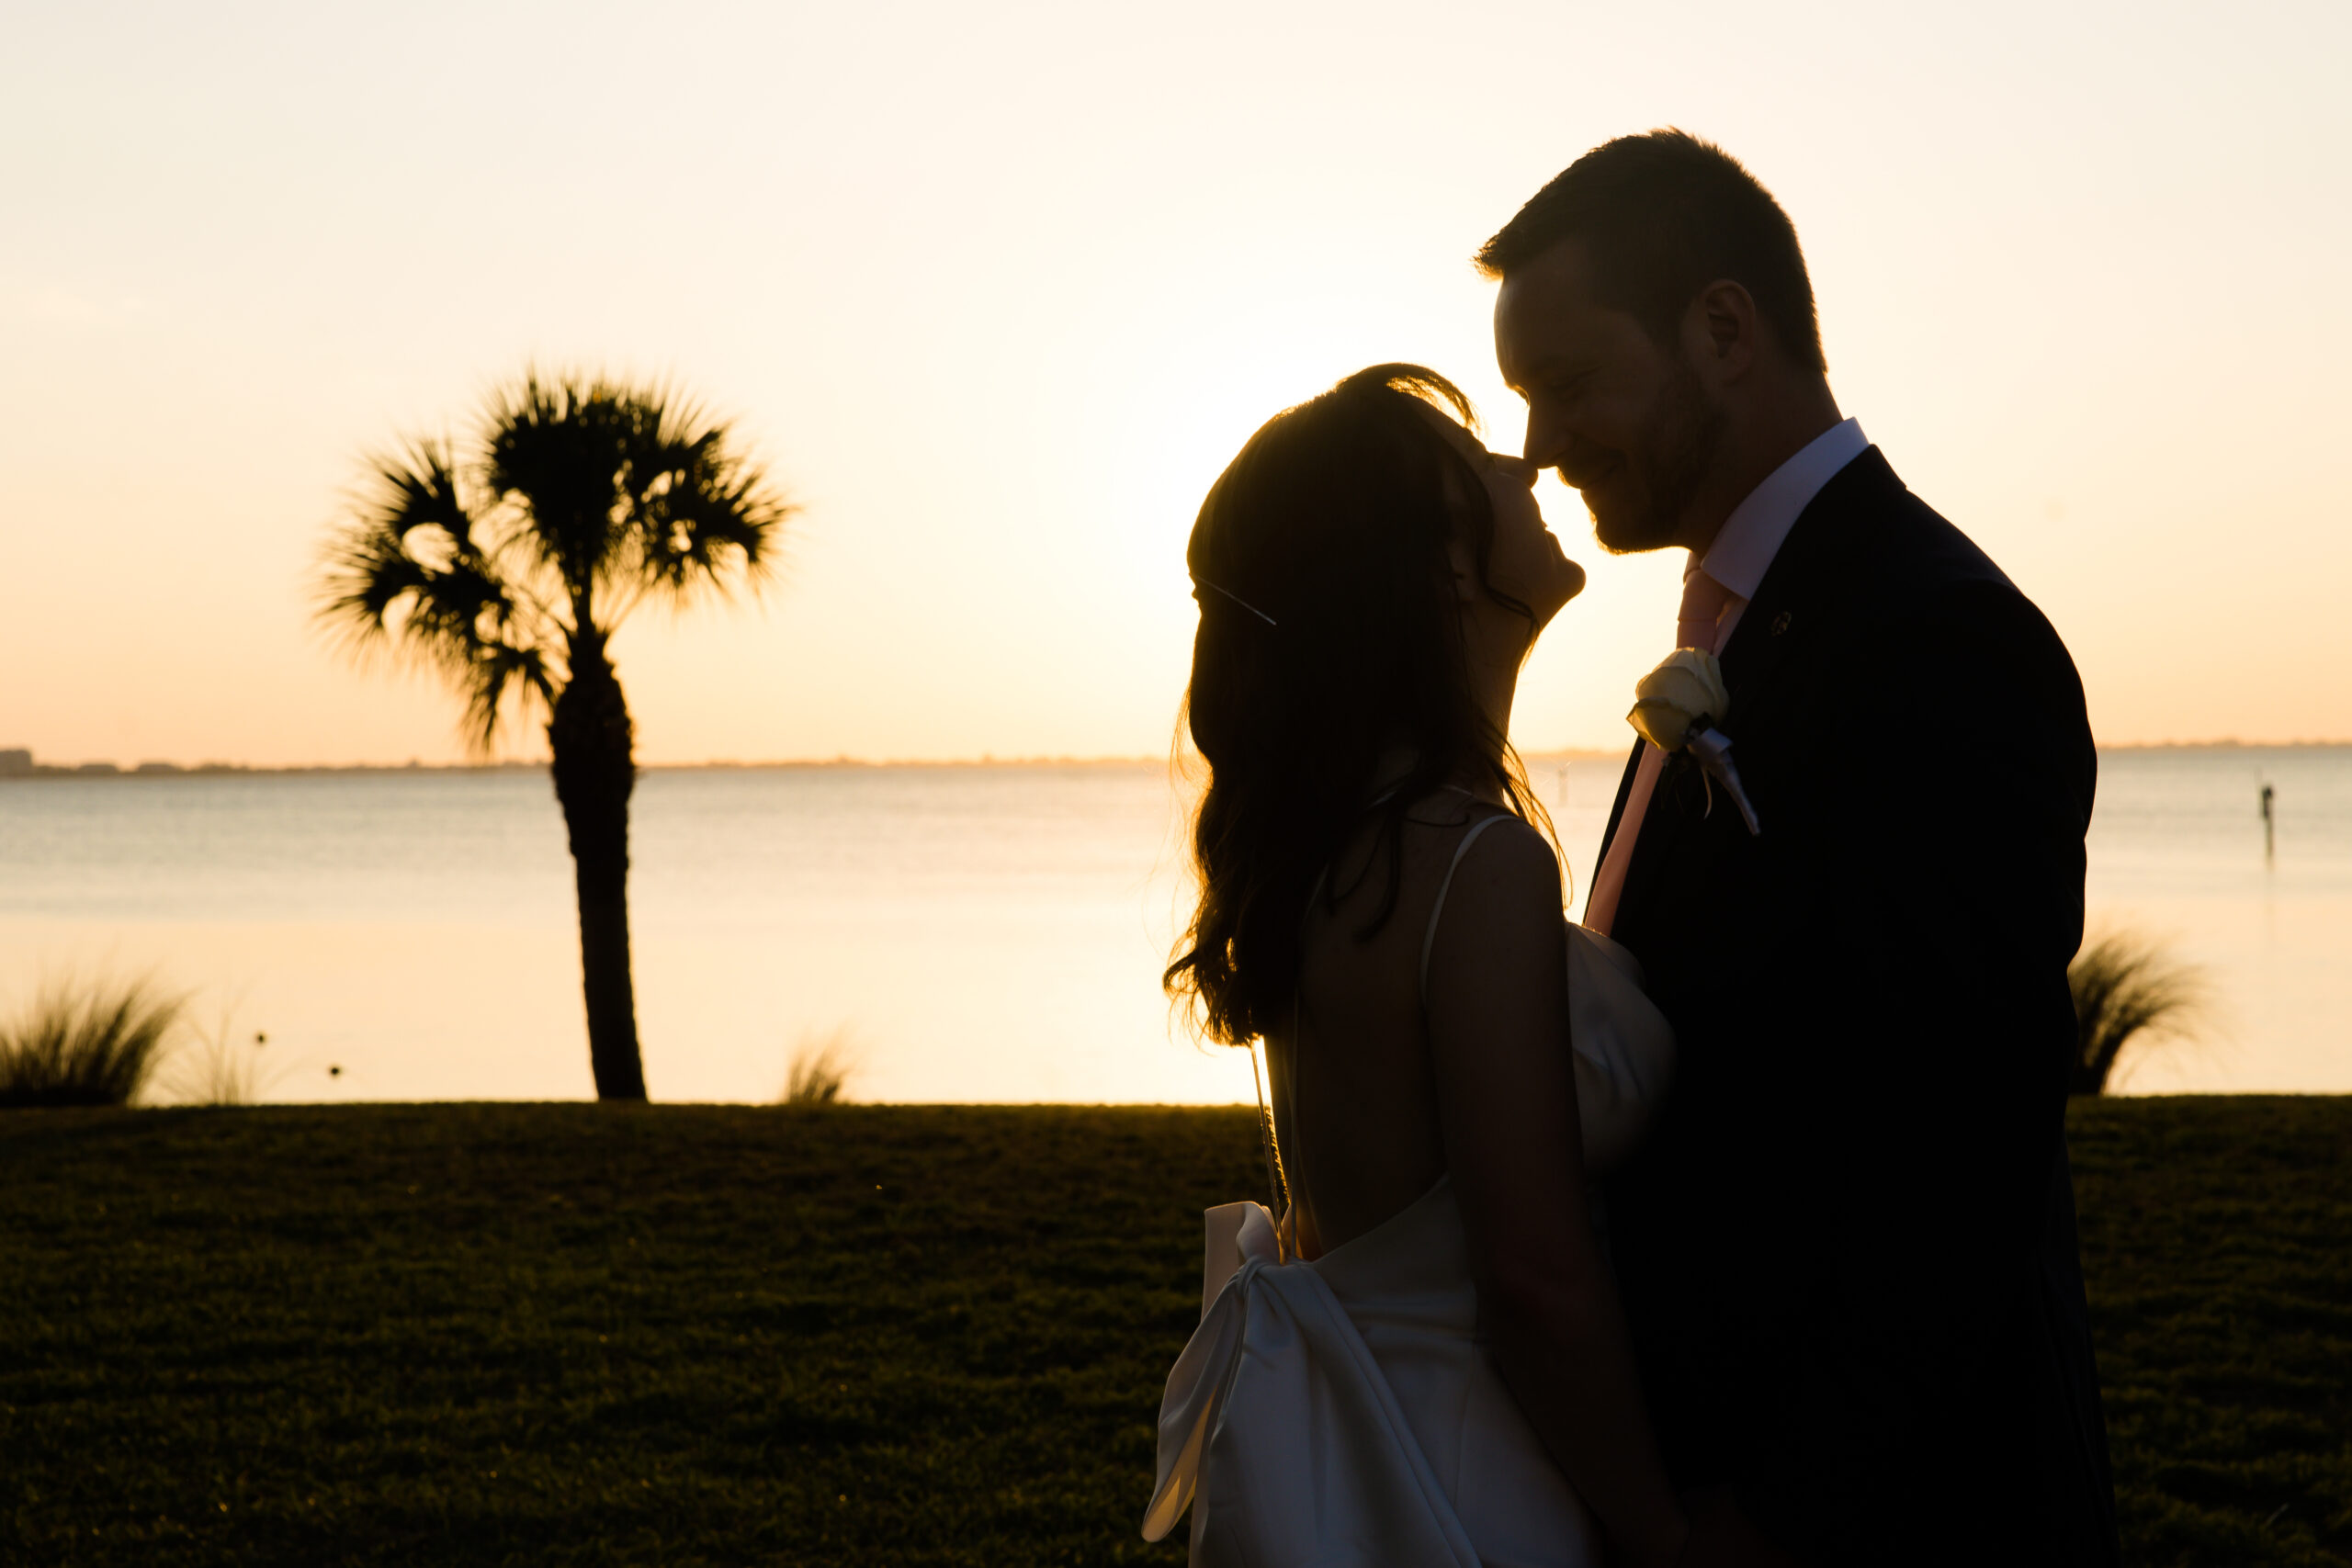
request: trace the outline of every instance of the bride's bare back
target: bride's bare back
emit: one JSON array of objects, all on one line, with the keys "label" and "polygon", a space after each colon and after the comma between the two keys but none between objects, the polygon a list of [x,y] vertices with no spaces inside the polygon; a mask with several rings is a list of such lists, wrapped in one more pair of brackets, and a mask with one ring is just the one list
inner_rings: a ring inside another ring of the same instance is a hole
[{"label": "bride's bare back", "polygon": [[[1496,803],[1445,790],[1410,807],[1395,852],[1401,856],[1396,907],[1375,932],[1363,936],[1388,894],[1391,846],[1370,820],[1329,868],[1336,902],[1318,897],[1306,917],[1296,1025],[1268,1039],[1277,1125],[1303,1252],[1311,1258],[1364,1234],[1409,1205],[1460,1163],[1473,1192],[1493,1187],[1480,1156],[1449,1158],[1443,1107],[1465,1091],[1441,1092],[1441,1064],[1458,1078],[1463,1053],[1437,1049],[1455,1030],[1441,1029],[1435,1040],[1421,982],[1426,942],[1431,991],[1459,992],[1463,959],[1523,954],[1515,980],[1480,1002],[1475,1056],[1511,1051],[1511,1037],[1549,1043],[1539,1054],[1564,1067],[1566,1034],[1556,863],[1543,838]],[[1511,1093],[1553,1149],[1497,1147],[1490,1122],[1476,1138],[1487,1154],[1532,1160],[1504,1177],[1521,1204],[1577,1203],[1579,1190],[1556,1185],[1563,1173],[1574,1183],[1576,1112],[1568,1074],[1532,1063]],[[1497,1004],[1515,1027],[1495,1031]],[[1519,931],[1498,929],[1515,915]]]},{"label": "bride's bare back", "polygon": [[1613,1285],[1589,1223],[1568,1024],[1566,951],[1558,861],[1542,835],[1495,803],[1444,791],[1412,807],[1397,846],[1400,882],[1396,909],[1374,934],[1359,936],[1385,897],[1389,852],[1368,822],[1332,865],[1338,907],[1318,900],[1305,927],[1295,1027],[1269,1037],[1278,1122],[1304,1257],[1318,1258],[1384,1224],[1449,1177],[1467,1247],[1487,1346],[1512,1393],[1564,1472],[1636,1560],[1670,1560],[1683,1530],[1643,1411]]}]

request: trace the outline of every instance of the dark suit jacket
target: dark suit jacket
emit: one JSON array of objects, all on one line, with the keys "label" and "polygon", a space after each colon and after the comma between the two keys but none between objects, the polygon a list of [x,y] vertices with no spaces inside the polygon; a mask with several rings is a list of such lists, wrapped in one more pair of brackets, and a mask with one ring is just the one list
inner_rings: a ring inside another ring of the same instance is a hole
[{"label": "dark suit jacket", "polygon": [[1964,536],[1912,495],[1874,447],[1840,472],[1801,515],[1723,653],[1733,756],[1763,829],[1755,838],[1684,757],[1672,759],[1640,831],[1614,924],[1679,1037],[1679,1077],[1654,1137],[1608,1187],[1612,1245],[1643,1373],[1678,1483],[1731,1486],[1766,1531],[1816,1563],[2112,1564],[2117,1559],[2109,1463],[2079,1264],[2063,1122],[2075,1027],[2065,974],[2082,931],[2084,847],[2097,767],[2079,681],[2062,642],[2040,613]]}]

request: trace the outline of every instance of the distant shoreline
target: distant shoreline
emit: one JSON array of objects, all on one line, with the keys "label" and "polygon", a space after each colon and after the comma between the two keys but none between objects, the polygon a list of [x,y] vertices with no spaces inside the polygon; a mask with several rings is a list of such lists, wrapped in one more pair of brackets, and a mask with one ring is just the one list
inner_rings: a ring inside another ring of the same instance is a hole
[{"label": "distant shoreline", "polygon": [[[29,769],[0,769],[0,783],[67,780],[136,780],[277,776],[541,773],[550,765],[546,759],[479,762],[252,765],[211,762],[190,766],[148,762],[128,769],[111,763],[36,764]],[[638,773],[727,772],[839,769],[847,770],[1165,766],[1167,759],[1144,757],[990,757],[979,759],[864,759],[853,758],[639,764]]]},{"label": "distant shoreline", "polygon": [[[53,764],[31,761],[26,751],[0,750],[0,784],[74,779],[131,780],[231,777],[543,772],[548,764],[546,759],[443,763],[426,762],[261,765],[211,761],[190,765],[147,761],[127,768],[111,762]],[[920,769],[1011,769],[1168,766],[1166,756],[1057,756],[1000,757],[985,755],[976,759],[873,759],[848,757],[653,763],[640,764],[639,773]],[[2352,739],[2257,741],[2226,739],[2100,744],[2100,753],[2199,750],[2290,751],[2352,750]],[[1567,749],[1521,753],[1529,764],[1623,760],[1623,749]]]}]

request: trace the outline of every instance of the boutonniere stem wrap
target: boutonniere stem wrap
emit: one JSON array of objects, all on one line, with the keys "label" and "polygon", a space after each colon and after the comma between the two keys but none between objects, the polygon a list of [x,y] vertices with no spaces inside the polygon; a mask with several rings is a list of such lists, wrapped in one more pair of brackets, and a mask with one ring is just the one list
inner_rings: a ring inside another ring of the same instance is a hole
[{"label": "boutonniere stem wrap", "polygon": [[1708,814],[1712,814],[1713,788],[1719,784],[1735,802],[1751,836],[1760,835],[1760,824],[1731,756],[1732,741],[1716,728],[1729,715],[1730,698],[1716,656],[1698,648],[1678,649],[1636,685],[1636,702],[1627,719],[1646,740],[1668,753],[1687,752],[1699,765],[1707,783]]}]

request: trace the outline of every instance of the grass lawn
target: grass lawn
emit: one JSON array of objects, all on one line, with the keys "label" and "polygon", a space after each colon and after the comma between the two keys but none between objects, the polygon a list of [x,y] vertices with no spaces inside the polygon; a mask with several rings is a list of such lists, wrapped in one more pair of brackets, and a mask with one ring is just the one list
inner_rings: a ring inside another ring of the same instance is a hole
[{"label": "grass lawn", "polygon": [[[1197,1313],[1198,1212],[1262,1181],[1250,1111],[1072,1108],[620,1108],[498,1105],[0,1114],[0,1563],[1178,1563],[1182,1547],[1139,1542],[1160,1380]],[[2087,1255],[2130,1561],[2143,1565],[2352,1562],[2352,1100],[2209,1099],[2085,1104],[2073,1124]]]}]

